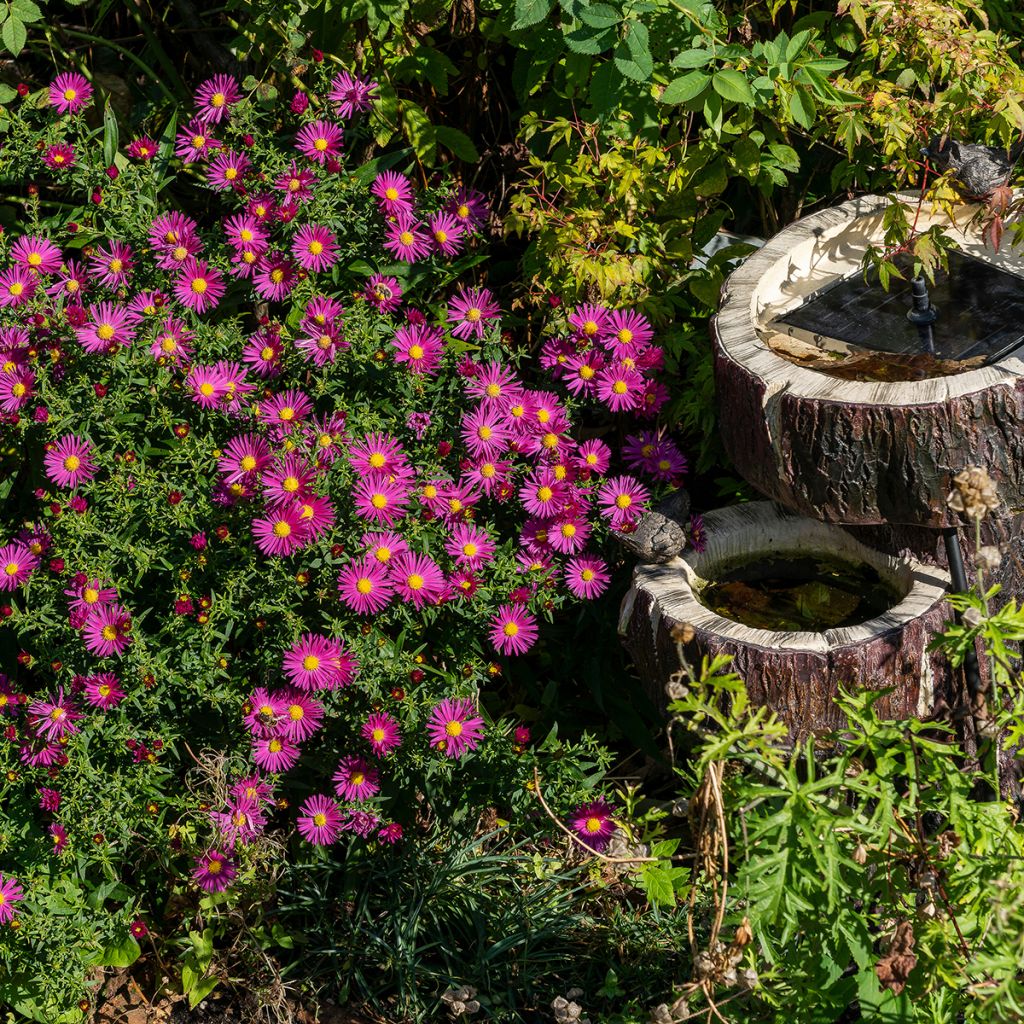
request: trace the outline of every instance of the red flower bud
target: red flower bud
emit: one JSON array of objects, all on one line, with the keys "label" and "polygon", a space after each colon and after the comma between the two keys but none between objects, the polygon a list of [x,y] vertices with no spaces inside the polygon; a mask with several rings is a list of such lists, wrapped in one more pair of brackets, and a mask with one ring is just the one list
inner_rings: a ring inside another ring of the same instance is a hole
[{"label": "red flower bud", "polygon": [[30,90],[29,86],[23,82],[19,82],[16,88],[18,95],[23,98],[29,94]]},{"label": "red flower bud", "polygon": [[172,491],[168,493],[166,500],[169,505],[174,506],[181,502],[183,495],[177,491]]},{"label": "red flower bud", "polygon": [[106,175],[112,180],[116,180],[119,176],[119,171],[115,165],[109,165],[105,170]]}]

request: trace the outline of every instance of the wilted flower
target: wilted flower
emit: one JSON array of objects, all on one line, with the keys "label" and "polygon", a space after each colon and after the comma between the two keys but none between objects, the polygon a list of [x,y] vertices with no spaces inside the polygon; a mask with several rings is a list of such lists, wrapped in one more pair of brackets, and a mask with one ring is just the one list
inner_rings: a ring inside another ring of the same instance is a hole
[{"label": "wilted flower", "polygon": [[995,483],[984,468],[973,466],[967,468],[953,478],[954,487],[947,497],[947,504],[952,510],[966,514],[971,519],[980,520],[990,511],[1000,506]]}]

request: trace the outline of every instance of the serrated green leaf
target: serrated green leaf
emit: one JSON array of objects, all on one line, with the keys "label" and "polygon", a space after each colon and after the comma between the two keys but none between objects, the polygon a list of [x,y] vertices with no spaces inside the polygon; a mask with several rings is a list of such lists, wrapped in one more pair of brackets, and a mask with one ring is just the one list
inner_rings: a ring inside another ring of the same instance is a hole
[{"label": "serrated green leaf", "polygon": [[437,126],[435,130],[437,142],[449,150],[460,159],[468,163],[476,163],[479,159],[479,154],[471,138],[460,130],[449,126]]},{"label": "serrated green leaf", "polygon": [[703,67],[707,65],[712,59],[714,55],[710,50],[699,48],[693,48],[681,52],[671,61],[671,66],[675,68],[687,69]]},{"label": "serrated green leaf", "polygon": [[608,4],[602,3],[595,3],[579,11],[579,20],[592,28],[599,29],[605,29],[617,25],[623,20],[621,12],[616,10]]},{"label": "serrated green leaf", "polygon": [[816,106],[813,98],[808,91],[798,88],[794,93],[789,102],[789,111],[795,122],[806,129],[810,129],[813,125],[816,117]]},{"label": "serrated green leaf", "polygon": [[15,17],[12,13],[4,23],[0,35],[4,45],[12,55],[17,56],[24,47],[27,37],[27,32],[22,21]]},{"label": "serrated green leaf", "polygon": [[733,69],[722,69],[714,74],[712,81],[713,88],[723,99],[749,106],[753,106],[755,101],[745,74]]},{"label": "serrated green leaf", "polygon": [[584,26],[572,31],[565,36],[565,41],[571,51],[579,54],[598,55],[611,48],[615,41],[616,36],[615,29],[597,30]]},{"label": "serrated green leaf", "polygon": [[615,65],[624,76],[645,83],[653,73],[653,59],[650,51],[648,29],[639,21],[630,21],[627,25],[626,34],[616,47],[614,53]]},{"label": "serrated green leaf", "polygon": [[701,71],[694,71],[676,79],[669,83],[659,99],[663,104],[674,105],[684,103],[696,98],[706,89],[711,80],[711,76]]},{"label": "serrated green leaf", "polygon": [[642,871],[641,880],[644,889],[649,900],[653,905],[669,907],[675,905],[675,892],[670,872],[657,866],[649,866]]},{"label": "serrated green leaf", "polygon": [[520,30],[538,24],[546,18],[554,5],[554,0],[515,0],[515,20],[512,26],[513,30]]},{"label": "serrated green leaf", "polygon": [[12,0],[11,5],[11,9],[12,15],[18,18],[23,22],[29,23],[41,20],[43,16],[42,12],[38,5],[32,0]]},{"label": "serrated green leaf", "polygon": [[404,102],[402,112],[403,124],[406,135],[420,161],[429,166],[433,166],[436,161],[437,137],[436,128],[430,121],[423,108],[414,103]]}]

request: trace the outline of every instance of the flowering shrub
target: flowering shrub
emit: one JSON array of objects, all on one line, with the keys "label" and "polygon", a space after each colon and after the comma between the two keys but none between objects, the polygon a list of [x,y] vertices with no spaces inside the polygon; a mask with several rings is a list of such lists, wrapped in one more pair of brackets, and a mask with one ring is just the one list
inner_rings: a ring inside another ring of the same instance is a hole
[{"label": "flowering shrub", "polygon": [[[539,356],[550,385],[539,388],[501,330],[501,308],[485,285],[456,282],[475,263],[487,207],[482,195],[446,184],[417,190],[386,155],[360,164],[375,84],[344,73],[320,79],[289,115],[264,106],[222,74],[201,85],[185,124],[119,144],[115,122],[89,128],[92,89],[84,76],[65,74],[11,115],[0,173],[30,181],[26,234],[0,243],[0,403],[3,437],[0,628],[3,800],[0,955],[14,980],[3,996],[40,1020],[66,1008],[87,967],[131,963],[150,929],[175,929],[189,900],[156,921],[168,891],[201,896],[205,912],[226,900],[266,901],[288,831],[319,847],[347,835],[383,848],[401,841],[426,806],[453,811],[496,801],[520,817],[529,803],[530,734],[483,688],[502,672],[496,657],[529,653],[545,619],[567,603],[598,597],[610,582],[598,544],[612,531],[633,529],[655,485],[679,482],[686,460],[651,424],[666,396],[651,327],[640,314],[585,304],[571,311]],[[547,792],[568,814],[594,784],[571,756],[552,766]],[[594,850],[608,842],[613,807],[587,802],[567,820]],[[626,412],[647,419],[618,453],[596,435]]]}]

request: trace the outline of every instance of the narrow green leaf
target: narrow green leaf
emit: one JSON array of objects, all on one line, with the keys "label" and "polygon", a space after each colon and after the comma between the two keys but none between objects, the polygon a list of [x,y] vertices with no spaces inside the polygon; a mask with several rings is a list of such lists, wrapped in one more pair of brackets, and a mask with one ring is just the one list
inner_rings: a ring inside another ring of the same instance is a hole
[{"label": "narrow green leaf", "polygon": [[115,155],[118,149],[119,137],[119,130],[116,116],[108,100],[104,105],[103,125],[104,129],[103,144],[104,163],[108,165],[113,164]]}]

